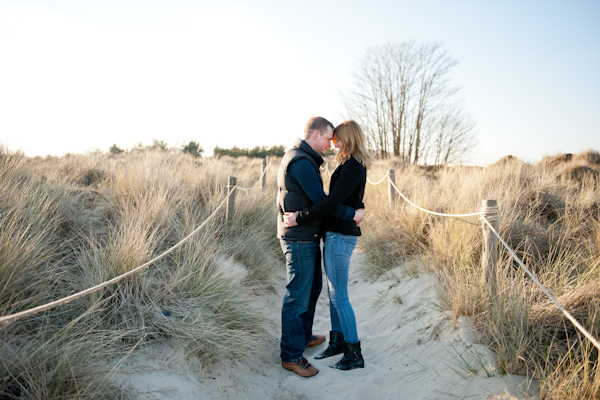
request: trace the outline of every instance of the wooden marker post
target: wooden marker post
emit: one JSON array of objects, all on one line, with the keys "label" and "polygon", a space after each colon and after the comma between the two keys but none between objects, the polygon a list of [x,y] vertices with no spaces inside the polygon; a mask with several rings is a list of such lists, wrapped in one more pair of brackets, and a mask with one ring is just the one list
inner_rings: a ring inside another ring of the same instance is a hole
[{"label": "wooden marker post", "polygon": [[395,170],[393,169],[389,169],[388,172],[388,179],[389,177],[388,185],[389,201],[390,207],[394,207],[396,201],[396,197],[397,195],[396,190],[392,184],[396,185],[395,184]]},{"label": "wooden marker post", "polygon": [[262,164],[261,172],[262,178],[262,182],[261,187],[262,191],[265,191],[266,189],[266,174],[267,162],[267,158],[264,158]]},{"label": "wooden marker post", "polygon": [[231,192],[231,195],[228,197],[226,213],[226,217],[227,225],[228,223],[229,225],[233,218],[235,210],[235,193],[232,193],[232,191],[235,191],[236,183],[237,180],[236,177],[230,176],[229,180],[228,191],[228,196]]},{"label": "wooden marker post", "polygon": [[[496,236],[491,230],[487,223],[484,222],[482,227],[483,231],[483,254],[482,258],[483,276],[485,284],[489,287],[491,299],[494,300],[498,294],[497,283],[498,248],[498,240]],[[499,229],[499,211],[496,200],[484,200],[482,209],[483,217],[488,220],[497,233]]]}]

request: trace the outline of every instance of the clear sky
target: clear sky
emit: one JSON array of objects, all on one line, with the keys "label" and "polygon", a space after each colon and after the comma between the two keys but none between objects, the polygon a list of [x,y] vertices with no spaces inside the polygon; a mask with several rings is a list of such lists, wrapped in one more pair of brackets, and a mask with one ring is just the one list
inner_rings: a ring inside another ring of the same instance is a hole
[{"label": "clear sky", "polygon": [[195,139],[209,155],[214,147],[290,145],[302,132],[305,121],[316,114],[339,124],[344,113],[340,94],[351,88],[353,68],[368,46],[405,41],[440,41],[459,62],[452,75],[452,82],[461,87],[460,95],[466,109],[477,122],[478,146],[466,161],[484,166],[510,154],[534,163],[546,155],[600,149],[600,0],[456,0],[283,1],[275,0],[0,0],[0,141],[11,150],[22,149],[28,156],[85,152],[96,149],[107,150],[113,143],[124,149],[159,138],[176,147]]}]

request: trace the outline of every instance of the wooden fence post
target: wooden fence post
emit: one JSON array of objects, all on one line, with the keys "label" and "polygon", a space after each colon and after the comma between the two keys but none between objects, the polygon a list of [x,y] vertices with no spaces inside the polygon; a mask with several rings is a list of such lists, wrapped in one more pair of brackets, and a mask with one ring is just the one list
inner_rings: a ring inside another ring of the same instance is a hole
[{"label": "wooden fence post", "polygon": [[236,177],[230,175],[228,189],[228,194],[232,193],[229,197],[227,202],[226,217],[227,224],[229,224],[233,218],[234,213],[235,209],[235,192],[233,193],[230,192],[235,191],[236,181]]},{"label": "wooden fence post", "polygon": [[[489,287],[491,298],[495,299],[498,293],[497,284],[498,245],[498,240],[495,234],[494,235],[487,224],[483,222],[483,255],[482,259],[483,277],[485,284]],[[499,211],[496,200],[483,200],[482,216],[488,220],[497,233],[499,230]]]},{"label": "wooden fence post", "polygon": [[265,191],[266,189],[266,175],[267,161],[268,155],[267,157],[263,159],[261,171],[262,179],[262,186],[261,184],[262,191]]},{"label": "wooden fence post", "polygon": [[395,205],[396,199],[397,193],[396,195],[396,190],[392,184],[396,185],[395,184],[395,170],[393,169],[389,169],[388,172],[388,177],[389,179],[388,183],[389,203],[391,208]]}]

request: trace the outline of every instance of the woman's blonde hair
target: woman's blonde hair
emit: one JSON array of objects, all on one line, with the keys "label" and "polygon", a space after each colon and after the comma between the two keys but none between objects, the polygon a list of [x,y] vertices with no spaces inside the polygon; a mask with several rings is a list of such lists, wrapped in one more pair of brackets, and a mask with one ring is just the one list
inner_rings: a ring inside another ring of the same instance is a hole
[{"label": "woman's blonde hair", "polygon": [[334,137],[342,142],[337,155],[336,160],[339,164],[343,164],[353,156],[362,165],[367,169],[371,167],[373,159],[367,148],[367,141],[362,129],[354,120],[346,120],[334,128]]}]

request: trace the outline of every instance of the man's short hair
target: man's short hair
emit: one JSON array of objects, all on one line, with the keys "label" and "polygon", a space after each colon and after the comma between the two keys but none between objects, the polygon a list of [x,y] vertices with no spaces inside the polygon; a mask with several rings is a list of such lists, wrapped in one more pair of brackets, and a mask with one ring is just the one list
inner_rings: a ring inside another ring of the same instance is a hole
[{"label": "man's short hair", "polygon": [[328,126],[334,129],[333,124],[324,118],[320,117],[313,117],[308,120],[305,126],[304,135],[305,133],[305,139],[309,139],[314,132],[318,130],[321,134],[325,132]]}]

